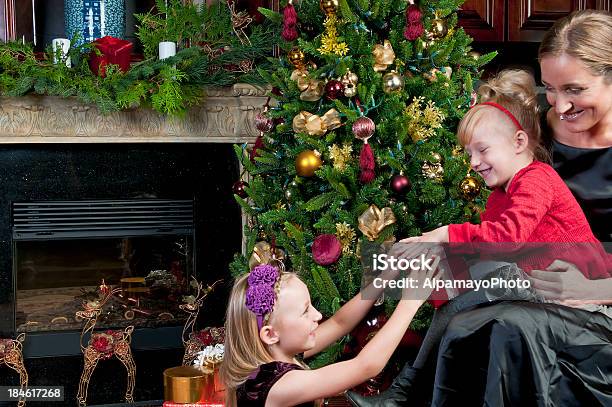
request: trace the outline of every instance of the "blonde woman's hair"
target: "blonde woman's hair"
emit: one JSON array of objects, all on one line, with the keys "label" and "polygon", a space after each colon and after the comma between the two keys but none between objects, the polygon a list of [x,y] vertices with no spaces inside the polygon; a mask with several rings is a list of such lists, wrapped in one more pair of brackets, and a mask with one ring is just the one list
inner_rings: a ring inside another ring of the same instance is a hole
[{"label": "blonde woman's hair", "polygon": [[[231,292],[226,313],[224,355],[224,359],[220,367],[220,376],[226,387],[226,405],[230,407],[236,405],[236,388],[245,382],[249,375],[253,373],[259,366],[274,361],[265,344],[260,340],[257,320],[255,314],[246,308],[246,291],[248,287],[247,281],[249,274],[247,273],[236,280]],[[279,287],[294,274],[283,271],[281,275]]]},{"label": "blonde woman's hair", "polygon": [[603,76],[607,83],[612,83],[612,14],[602,10],[582,10],[574,12],[567,16],[556,21],[554,25],[546,33],[539,47],[539,59],[548,56],[558,56],[564,53],[578,59],[597,76]]},{"label": "blonde woman's hair", "polygon": [[[542,144],[539,120],[539,109],[536,91],[536,85],[533,75],[523,70],[510,69],[502,71],[497,75],[480,86],[478,90],[481,102],[494,102],[504,107],[516,118],[528,136],[528,147],[537,160],[550,163],[550,157],[548,151]],[[487,105],[475,105],[463,117],[458,126],[457,135],[460,144],[464,146],[469,143],[476,127],[480,124],[484,117],[495,108]],[[509,117],[507,122],[511,123]]]}]

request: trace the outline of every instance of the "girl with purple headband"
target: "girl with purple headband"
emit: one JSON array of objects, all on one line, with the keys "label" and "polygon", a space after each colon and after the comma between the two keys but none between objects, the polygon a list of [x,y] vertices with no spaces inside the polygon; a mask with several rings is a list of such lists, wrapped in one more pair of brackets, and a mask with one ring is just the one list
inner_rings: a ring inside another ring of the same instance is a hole
[{"label": "girl with purple headband", "polygon": [[[308,358],[320,352],[353,330],[366,314],[382,291],[371,284],[342,307],[330,318],[319,324],[322,316],[312,305],[307,287],[296,274],[282,271],[271,265],[258,265],[248,274],[237,279],[231,293],[226,316],[225,356],[220,372],[226,386],[228,406],[277,406],[312,405],[313,401],[340,393],[363,382],[379,373],[384,367],[402,338],[416,312],[432,292],[431,288],[410,288],[409,299],[402,299],[387,322],[355,358],[312,370],[296,358],[300,354]],[[433,278],[439,259],[435,259],[431,271],[413,272],[407,276],[422,281]],[[410,256],[403,247],[396,257],[405,259]],[[391,279],[397,276],[397,271],[391,271],[381,277]]]}]

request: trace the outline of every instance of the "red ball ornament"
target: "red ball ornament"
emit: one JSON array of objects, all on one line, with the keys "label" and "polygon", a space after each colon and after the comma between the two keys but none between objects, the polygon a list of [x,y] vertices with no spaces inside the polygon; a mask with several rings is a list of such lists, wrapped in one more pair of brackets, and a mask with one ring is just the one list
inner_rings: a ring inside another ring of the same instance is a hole
[{"label": "red ball ornament", "polygon": [[240,181],[235,182],[232,187],[232,192],[242,198],[245,199],[248,195],[245,189],[248,185],[249,184],[244,181],[240,180]]},{"label": "red ball ornament", "polygon": [[314,240],[312,247],[312,253],[314,261],[319,265],[326,266],[334,263],[339,259],[342,252],[342,247],[338,238],[333,234],[324,234],[316,237]]},{"label": "red ball ornament", "polygon": [[325,87],[325,94],[328,99],[333,100],[337,99],[339,96],[343,95],[344,89],[344,84],[341,82],[337,80],[331,80],[329,81],[328,81]]},{"label": "red ball ornament", "polygon": [[392,177],[390,184],[391,189],[397,194],[404,194],[410,189],[411,185],[410,180],[404,174],[399,174]]},{"label": "red ball ornament", "polygon": [[372,136],[375,131],[376,126],[372,119],[364,116],[359,118],[353,123],[352,130],[355,136],[356,137],[362,140],[365,140]]},{"label": "red ball ornament", "polygon": [[274,123],[273,119],[270,118],[260,113],[258,113],[255,117],[255,126],[258,131],[266,133],[273,129]]}]

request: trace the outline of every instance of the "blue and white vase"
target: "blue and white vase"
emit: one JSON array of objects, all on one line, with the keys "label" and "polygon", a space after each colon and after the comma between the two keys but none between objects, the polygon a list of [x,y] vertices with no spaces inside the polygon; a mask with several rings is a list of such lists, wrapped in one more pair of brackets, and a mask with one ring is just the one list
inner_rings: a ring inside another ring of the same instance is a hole
[{"label": "blue and white vase", "polygon": [[79,32],[79,39],[75,44],[80,44],[93,41],[104,36],[110,36],[123,39],[125,31],[125,9],[124,0],[64,0],[65,26],[66,36],[71,39]]}]

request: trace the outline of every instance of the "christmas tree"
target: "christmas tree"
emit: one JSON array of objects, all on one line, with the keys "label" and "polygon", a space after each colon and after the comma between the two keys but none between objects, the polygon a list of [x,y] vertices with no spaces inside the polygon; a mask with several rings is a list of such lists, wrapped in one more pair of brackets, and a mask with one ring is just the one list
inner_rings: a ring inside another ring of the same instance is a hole
[{"label": "christmas tree", "polygon": [[[252,264],[278,256],[307,283],[315,304],[324,315],[330,315],[359,291],[362,273],[358,245],[363,241],[382,242],[417,235],[445,224],[477,220],[477,207],[483,204],[487,193],[476,178],[470,175],[468,161],[456,142],[455,131],[459,120],[476,99],[473,86],[481,67],[493,58],[494,54],[481,56],[470,50],[471,39],[457,24],[456,12],[463,0],[420,1],[390,0],[289,0],[281,12],[261,11],[278,24],[284,41],[273,71],[261,72],[273,88],[274,104],[255,120],[261,135],[251,152],[244,146],[235,146],[238,157],[250,177],[247,183],[239,180],[234,186],[237,200],[248,217],[246,257],[238,256],[232,265],[234,274],[247,272]],[[340,344],[321,356],[325,363],[335,359],[340,349]],[[415,324],[423,324],[423,319],[415,318]]]}]

